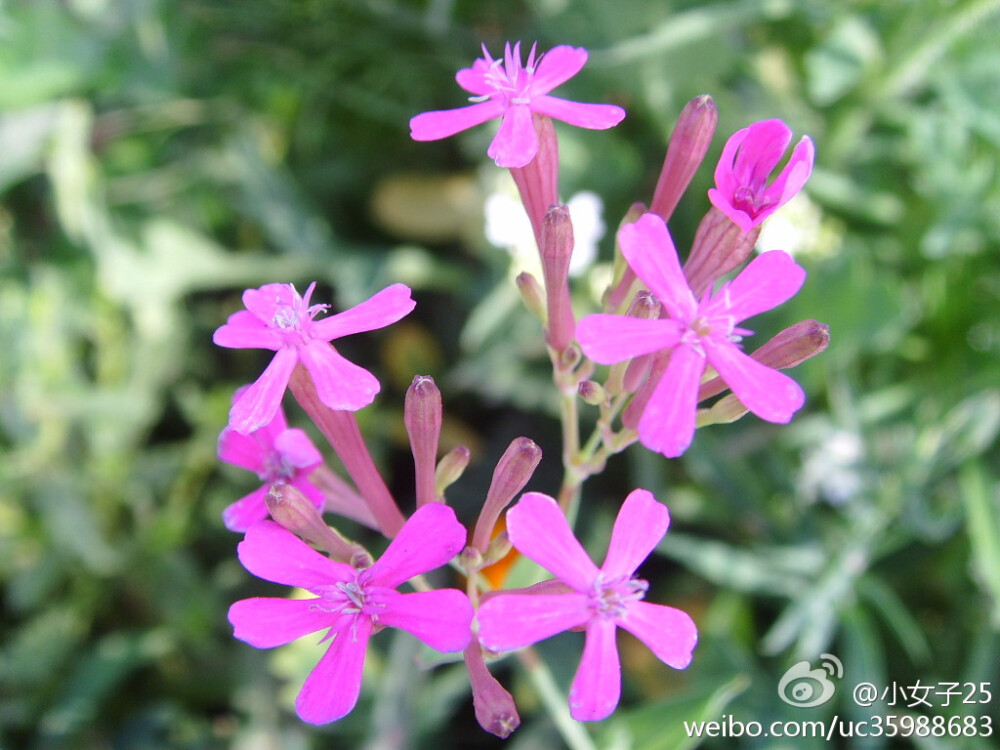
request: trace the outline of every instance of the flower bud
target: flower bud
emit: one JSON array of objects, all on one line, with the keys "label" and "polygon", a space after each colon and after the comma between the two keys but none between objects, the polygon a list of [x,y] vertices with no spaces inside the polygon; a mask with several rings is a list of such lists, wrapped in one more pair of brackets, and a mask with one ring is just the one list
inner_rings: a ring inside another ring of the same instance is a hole
[{"label": "flower bud", "polygon": [[497,563],[506,558],[513,551],[513,546],[510,540],[508,531],[504,528],[491,540],[485,553],[482,557],[482,563],[483,567],[488,567]]},{"label": "flower bud", "polygon": [[793,367],[825,350],[830,342],[829,325],[810,319],[798,323],[782,331],[754,352],[751,356],[763,364],[776,369],[787,369]]},{"label": "flower bud", "polygon": [[478,549],[471,546],[467,546],[463,550],[459,558],[459,563],[463,571],[468,575],[473,575],[483,567],[483,556]]},{"label": "flower bud", "polygon": [[698,428],[715,424],[728,424],[736,421],[750,412],[734,394],[731,393],[720,399],[709,408],[698,410],[696,424]]},{"label": "flower bud", "polygon": [[574,338],[575,324],[568,281],[569,267],[574,245],[573,227],[568,207],[564,205],[554,205],[547,212],[542,223],[540,251],[545,286],[547,317],[546,339],[549,346],[558,351],[564,350]]},{"label": "flower bud", "polygon": [[439,439],[442,422],[442,405],[441,394],[431,377],[417,375],[413,380],[405,396],[404,409],[404,421],[409,437],[414,460],[416,491],[416,504],[418,508],[437,499],[435,480],[436,463]]},{"label": "flower bud", "polygon": [[516,277],[515,282],[523,300],[526,306],[544,325],[547,320],[547,315],[545,299],[545,293],[533,275],[527,272],[522,272]]},{"label": "flower bud", "polygon": [[470,460],[470,450],[464,446],[457,446],[443,457],[438,463],[435,474],[435,496],[442,499],[447,488],[461,477]]},{"label": "flower bud", "polygon": [[272,518],[279,524],[304,540],[329,553],[333,559],[343,562],[349,562],[360,548],[350,543],[325,523],[313,503],[291,484],[275,483],[270,488],[265,499],[265,503]]},{"label": "flower bud", "polygon": [[482,552],[486,551],[492,532],[500,514],[527,483],[541,459],[541,449],[529,438],[521,437],[513,441],[503,455],[496,466],[484,504],[474,530],[471,545]]},{"label": "flower bud", "polygon": [[682,111],[669,141],[666,155],[650,206],[650,211],[668,221],[682,196],[705,156],[714,134],[718,119],[718,111],[710,95],[700,95],[689,102]]},{"label": "flower bud", "polygon": [[585,380],[580,382],[578,389],[578,395],[584,402],[590,405],[596,406],[604,404],[607,400],[607,393],[602,385],[592,380]]},{"label": "flower bud", "polygon": [[[805,320],[783,330],[749,356],[763,364],[774,369],[788,369],[820,353],[826,349],[830,341],[829,326],[814,320]],[[698,401],[704,400],[724,391],[728,388],[721,378],[717,377],[704,383],[699,390]]]},{"label": "flower bud", "polygon": [[464,658],[468,670],[472,692],[476,718],[481,727],[488,732],[505,740],[521,723],[512,695],[489,673],[479,641],[474,638],[464,652]]}]

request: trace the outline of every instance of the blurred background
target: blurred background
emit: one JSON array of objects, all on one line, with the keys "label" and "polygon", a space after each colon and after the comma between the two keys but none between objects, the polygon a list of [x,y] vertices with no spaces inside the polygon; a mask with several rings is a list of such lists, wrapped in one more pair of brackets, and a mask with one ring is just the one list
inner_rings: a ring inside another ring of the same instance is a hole
[{"label": "blurred background", "polygon": [[[794,301],[752,323],[759,340],[804,317],[830,324],[832,346],[792,373],[808,392],[807,405],[787,428],[753,418],[701,430],[686,456],[673,462],[634,446],[585,487],[579,531],[599,560],[617,507],[632,487],[647,487],[671,507],[672,530],[641,573],[651,581],[650,598],[692,613],[702,635],[692,666],[675,673],[623,635],[624,693],[618,713],[588,730],[595,748],[693,748],[680,722],[729,716],[760,722],[878,714],[1000,717],[1000,459],[1000,264],[1000,1],[987,0],[717,0],[709,2],[563,0],[6,0],[0,14],[0,749],[391,748],[383,728],[399,729],[403,748],[488,748],[502,744],[476,727],[462,665],[414,672],[409,641],[384,633],[374,641],[359,709],[340,723],[315,730],[296,720],[290,702],[317,655],[313,641],[266,653],[233,640],[225,611],[236,598],[280,593],[242,570],[220,511],[256,486],[253,475],[218,463],[214,453],[233,390],[258,376],[267,353],[215,349],[210,334],[237,308],[242,289],[273,281],[320,282],[314,301],[348,307],[395,280],[412,285],[418,310],[395,327],[345,340],[340,351],[378,374],[384,393],[359,417],[388,480],[407,511],[412,505],[412,469],[401,418],[403,392],[415,373],[433,375],[443,393],[446,419],[442,448],[469,445],[473,464],[449,495],[463,520],[473,520],[496,461],[512,438],[526,434],[547,454],[529,488],[554,493],[561,475],[554,395],[536,324],[512,290],[511,278],[533,262],[507,213],[512,188],[485,156],[489,125],[434,144],[410,141],[407,120],[418,112],[465,104],[453,73],[506,40],[584,46],[592,53],[586,69],[556,92],[570,99],[621,104],[629,117],[603,134],[559,126],[564,200],[582,193],[576,220],[593,225],[594,257],[581,260],[574,283],[580,312],[593,309],[607,279],[613,228],[632,201],[650,199],[674,119],[689,98],[710,92],[721,114],[713,149],[670,225],[682,253],[704,211],[715,161],[727,135],[755,120],[778,117],[817,142],[817,167],[803,195],[772,219],[761,242],[793,252],[810,277]],[[778,699],[778,680],[795,663],[825,653],[843,662],[842,690],[824,707],[802,710]],[[931,697],[934,708],[857,707],[848,686],[990,683],[990,700]],[[517,666],[500,663],[495,671],[517,698],[524,724],[506,743],[513,748],[558,748],[563,742]],[[841,740],[843,747],[989,748],[996,737]],[[543,644],[559,684],[568,686],[580,652],[579,633]],[[824,741],[743,739],[705,740],[703,747],[826,747]],[[380,541],[345,523],[343,530],[379,547]]]}]

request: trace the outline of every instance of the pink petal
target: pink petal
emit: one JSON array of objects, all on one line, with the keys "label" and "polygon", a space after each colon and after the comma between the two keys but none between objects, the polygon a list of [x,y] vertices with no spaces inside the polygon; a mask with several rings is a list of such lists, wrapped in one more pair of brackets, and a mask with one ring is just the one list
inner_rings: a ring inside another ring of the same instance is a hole
[{"label": "pink petal", "polygon": [[317,665],[307,678],[296,699],[296,712],[303,721],[314,724],[323,724],[335,721],[345,716],[355,707],[360,693],[366,649],[372,632],[372,622],[368,617],[357,616],[351,625],[342,627]]},{"label": "pink petal", "polygon": [[666,533],[669,523],[669,512],[665,505],[657,501],[649,491],[637,488],[628,495],[619,512],[613,528],[607,557],[601,569],[606,581],[630,578],[642,562],[646,559]]},{"label": "pink petal", "polygon": [[460,69],[456,74],[456,82],[465,90],[477,96],[487,96],[495,92],[493,85],[488,82],[487,78],[491,65],[485,60],[479,57],[470,68]]},{"label": "pink petal", "polygon": [[747,132],[735,157],[734,166],[735,177],[740,185],[751,187],[756,190],[764,188],[769,176],[777,165],[791,140],[792,132],[784,122],[778,118],[754,123],[747,128]]},{"label": "pink petal", "polygon": [[[744,128],[733,134],[726,142],[715,170],[714,177],[716,187],[727,204],[731,201],[737,189],[743,185],[734,171],[736,156],[749,132],[749,128]],[[713,199],[713,204],[723,210]],[[709,191],[710,198],[713,191]]]},{"label": "pink petal", "polygon": [[559,45],[544,53],[539,60],[533,77],[531,90],[533,95],[546,94],[577,74],[585,64],[588,58],[588,53],[586,49],[573,47],[568,45]]},{"label": "pink petal", "polygon": [[311,469],[323,462],[322,456],[309,437],[303,430],[296,428],[289,428],[277,435],[274,441],[274,447],[290,466],[301,469]]},{"label": "pink petal", "polygon": [[484,602],[495,596],[508,594],[527,595],[533,595],[544,594],[548,595],[578,593],[572,588],[557,578],[551,578],[531,585],[526,587],[509,590],[495,590],[483,592],[480,596],[480,600]]},{"label": "pink petal", "polygon": [[584,317],[577,324],[576,337],[587,357],[600,364],[613,364],[638,356],[673,347],[679,342],[682,331],[677,321],[661,319],[645,319],[606,314],[593,314]]},{"label": "pink petal", "polygon": [[[723,213],[745,233],[750,231],[756,223],[754,218],[747,213],[735,207],[732,203],[734,192],[725,192],[713,188],[708,191],[709,199],[713,206]],[[758,213],[758,217],[764,213],[764,211]]]},{"label": "pink petal", "polygon": [[683,454],[690,444],[695,430],[698,388],[705,365],[705,356],[693,347],[681,345],[673,349],[665,372],[644,410],[638,426],[639,438],[644,446],[669,458],[676,458]]},{"label": "pink petal", "polygon": [[588,592],[599,572],[597,568],[574,536],[565,516],[554,499],[539,492],[528,492],[523,495],[518,503],[507,512],[506,518],[508,534],[513,545],[518,551],[552,573],[558,578],[579,592]]},{"label": "pink petal", "polygon": [[415,306],[409,287],[398,282],[383,289],[367,300],[347,310],[312,323],[310,333],[314,338],[329,341],[346,335],[379,329],[396,322],[412,311]]},{"label": "pink petal", "polygon": [[587,627],[585,644],[581,661],[569,693],[570,715],[578,721],[597,721],[608,717],[618,705],[621,689],[621,667],[616,644],[616,625],[613,619],[597,617]]},{"label": "pink petal", "polygon": [[377,620],[379,624],[403,629],[438,651],[449,653],[464,650],[471,639],[471,623],[474,613],[471,603],[464,593],[455,589],[447,589],[403,594],[389,588],[379,588],[372,592],[371,603],[385,607],[378,612]]},{"label": "pink petal", "polygon": [[275,522],[266,520],[251,526],[247,531],[245,539],[238,545],[237,550],[240,561],[249,572],[260,578],[280,584],[309,588],[354,580],[355,572],[351,566],[333,561],[313,549]]},{"label": "pink petal", "polygon": [[467,535],[465,528],[459,523],[452,508],[441,503],[430,503],[419,508],[407,521],[377,562],[363,574],[367,580],[378,585],[393,588],[415,576],[437,568],[447,563],[464,548]]},{"label": "pink petal", "polygon": [[306,635],[331,627],[338,615],[313,608],[314,600],[307,599],[253,598],[235,602],[229,609],[228,619],[234,628],[234,637],[258,648],[270,648],[286,644]]},{"label": "pink petal", "polygon": [[292,284],[284,283],[269,283],[257,289],[247,289],[242,296],[242,300],[248,311],[264,322],[270,322],[281,307],[298,307],[301,298]]},{"label": "pink petal", "polygon": [[690,322],[695,315],[697,304],[681,268],[676,250],[665,224],[659,216],[647,212],[635,222],[622,226],[618,236],[623,255],[630,266],[657,298],[670,317],[685,323]]},{"label": "pink petal", "polygon": [[643,642],[661,661],[677,669],[683,669],[690,663],[698,636],[696,627],[690,616],[678,609],[643,601],[628,602],[626,614],[618,620],[618,625],[629,631]]},{"label": "pink petal", "polygon": [[786,203],[800,191],[811,174],[814,158],[814,147],[812,141],[808,136],[804,136],[795,147],[789,161],[779,175],[765,192],[765,198],[774,204],[771,212]]},{"label": "pink petal", "polygon": [[223,523],[228,530],[236,532],[244,532],[252,525],[267,518],[268,512],[265,501],[270,485],[265,485],[226,507],[222,515]]},{"label": "pink petal", "polygon": [[229,348],[259,348],[273,350],[279,349],[283,344],[282,337],[256,316],[247,310],[241,310],[229,316],[227,323],[217,329],[213,335],[213,343],[219,346]]},{"label": "pink petal", "polygon": [[489,650],[498,653],[519,649],[586,623],[593,616],[588,604],[588,597],[581,593],[559,594],[520,594],[500,592],[481,604],[477,617],[479,624],[479,639],[483,646]]},{"label": "pink petal", "polygon": [[508,168],[518,168],[526,166],[536,155],[538,148],[538,139],[529,107],[524,104],[516,104],[508,107],[503,117],[500,128],[490,145],[487,152],[488,156],[493,159],[498,166]]},{"label": "pink petal", "polygon": [[319,340],[311,342],[299,350],[299,356],[311,376],[321,402],[331,409],[345,411],[355,411],[371,404],[380,389],[380,383],[369,371],[345,359],[329,344]]},{"label": "pink petal", "polygon": [[264,467],[264,459],[267,452],[258,439],[252,435],[245,435],[227,426],[219,435],[217,450],[218,457],[221,461],[235,465],[255,473],[260,473]]},{"label": "pink petal", "polygon": [[537,113],[546,115],[554,119],[579,127],[596,130],[608,129],[617,125],[624,119],[626,113],[624,109],[615,105],[605,104],[582,103],[551,96],[543,96],[532,99],[531,110]]},{"label": "pink petal", "polygon": [[706,315],[729,315],[737,323],[781,304],[795,295],[804,283],[806,272],[784,251],[774,250],[759,254],[742,270],[738,276],[713,295],[705,309]]},{"label": "pink petal", "polygon": [[799,385],[788,376],[753,359],[729,341],[705,340],[705,344],[708,360],[736,396],[747,409],[766,421],[786,424],[804,403],[805,397]]},{"label": "pink petal", "polygon": [[[279,408],[270,422],[262,427],[254,433],[253,437],[266,447],[273,446],[275,438],[288,428],[286,417],[282,408],[279,405]],[[238,399],[234,395],[233,404]],[[242,391],[238,391],[239,395],[242,395]]]},{"label": "pink petal", "polygon": [[428,112],[417,115],[410,120],[411,138],[417,141],[431,141],[446,138],[500,116],[505,112],[502,104],[492,100],[454,109]]},{"label": "pink petal", "polygon": [[279,409],[281,401],[290,378],[299,358],[295,349],[283,348],[277,351],[272,360],[258,379],[246,389],[230,410],[230,426],[244,434],[249,434],[266,425],[272,420]]}]

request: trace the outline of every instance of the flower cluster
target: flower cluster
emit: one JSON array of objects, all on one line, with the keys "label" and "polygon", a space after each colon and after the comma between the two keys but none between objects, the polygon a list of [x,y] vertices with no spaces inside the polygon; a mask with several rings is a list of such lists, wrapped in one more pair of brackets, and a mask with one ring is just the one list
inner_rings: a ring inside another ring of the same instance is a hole
[{"label": "flower cluster", "polygon": [[[668,666],[682,670],[691,662],[698,630],[686,612],[647,600],[651,585],[635,574],[667,532],[670,512],[645,488],[631,491],[619,509],[602,566],[594,563],[571,531],[586,478],[603,470],[607,458],[637,441],[670,459],[684,454],[699,427],[734,421],[749,412],[769,422],[787,423],[804,402],[804,392],[782,371],[825,349],[827,327],[810,320],[789,327],[750,354],[743,351],[744,321],[786,302],[803,286],[806,271],[780,249],[749,259],[762,223],[802,188],[812,169],[813,145],[803,137],[780,173],[769,182],[792,137],[779,119],[752,124],[729,138],[718,164],[708,210],[682,265],[667,222],[709,148],[718,118],[711,97],[699,97],[683,109],[649,207],[633,205],[617,234],[614,281],[605,293],[603,309],[577,319],[569,281],[575,232],[568,208],[558,202],[558,151],[553,119],[586,128],[607,129],[621,121],[625,111],[612,104],[579,104],[549,94],[582,69],[588,52],[564,45],[539,55],[533,45],[524,63],[519,44],[507,45],[501,58],[484,55],[457,75],[458,84],[474,96],[469,107],[419,114],[409,122],[413,139],[434,141],[498,117],[502,121],[487,153],[498,165],[510,168],[534,236],[542,280],[521,272],[516,281],[528,307],[539,317],[562,409],[564,479],[556,498],[526,488],[542,457],[539,447],[525,436],[514,440],[499,460],[476,522],[465,528],[445,497],[470,461],[470,450],[460,446],[439,457],[443,412],[442,394],[432,378],[418,374],[406,394],[402,416],[414,460],[413,512],[407,517],[382,476],[353,413],[371,404],[381,387],[374,374],[342,357],[331,343],[340,337],[385,328],[414,310],[410,288],[394,283],[353,308],[328,316],[329,304],[312,304],[315,282],[301,296],[291,283],[271,283],[243,292],[244,307],[214,333],[216,345],[274,351],[272,360],[254,383],[237,391],[219,443],[219,459],[257,473],[263,485],[228,507],[222,517],[227,528],[246,534],[237,551],[244,568],[261,579],[303,590],[307,597],[258,597],[235,602],[228,613],[236,637],[258,648],[272,648],[316,632],[328,647],[298,693],[295,709],[302,720],[320,725],[343,717],[358,704],[369,639],[385,628],[403,629],[436,651],[463,654],[478,722],[488,731],[506,738],[521,722],[512,696],[489,671],[487,661],[507,652],[519,652],[526,669],[540,669],[538,655],[523,656],[536,642],[569,630],[585,631],[583,652],[568,694],[569,714],[579,721],[603,720],[617,708],[623,690],[616,630],[627,630]],[[304,431],[289,427],[281,404],[287,389],[330,445],[347,477],[332,470]],[[380,558],[327,523],[324,513],[347,517],[381,533],[389,540]],[[504,566],[519,557],[538,582],[522,588],[504,588]],[[579,411],[588,404],[599,409],[595,434],[581,441]],[[465,589],[434,586],[446,565],[463,574]]]}]

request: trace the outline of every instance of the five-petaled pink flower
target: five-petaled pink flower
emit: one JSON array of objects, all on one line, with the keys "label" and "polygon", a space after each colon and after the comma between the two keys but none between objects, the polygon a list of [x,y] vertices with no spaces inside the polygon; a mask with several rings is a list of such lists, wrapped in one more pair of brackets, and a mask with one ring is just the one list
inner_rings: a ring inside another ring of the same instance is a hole
[{"label": "five-petaled pink flower", "polygon": [[319,304],[310,306],[310,298],[315,287],[315,281],[308,288],[304,296],[300,296],[293,285],[273,283],[245,291],[242,298],[246,309],[230,316],[225,324],[216,330],[212,340],[218,345],[231,348],[260,348],[276,351],[275,356],[263,373],[235,402],[230,412],[230,425],[240,433],[248,434],[270,422],[276,413],[294,368],[301,361],[311,376],[320,399],[329,409],[355,411],[370,404],[380,389],[379,381],[368,371],[346,360],[328,342],[346,335],[381,328],[397,321],[409,313],[415,306],[408,287],[402,284],[393,284],[359,305],[321,320],[314,320],[315,316],[330,306]]},{"label": "five-petaled pink flower", "polygon": [[386,626],[404,629],[433,648],[445,652],[460,652],[469,644],[473,607],[464,593],[453,588],[403,594],[395,589],[409,579],[445,564],[465,547],[466,532],[448,506],[433,502],[418,509],[388,546],[381,558],[368,568],[358,568],[326,558],[273,521],[262,521],[250,527],[238,548],[239,559],[247,570],[262,579],[305,589],[314,596],[306,599],[256,598],[234,602],[228,613],[235,637],[261,649],[275,647],[317,631],[328,630],[322,640],[331,642],[296,698],[296,711],[302,720],[319,725],[338,720],[354,709],[360,690],[368,638]]},{"label": "five-petaled pink flower", "polygon": [[418,141],[439,140],[498,117],[502,118],[500,129],[488,148],[488,154],[500,167],[517,168],[526,166],[535,156],[538,149],[538,139],[532,120],[532,112],[588,129],[606,129],[617,125],[625,116],[624,109],[614,105],[581,103],[550,96],[549,92],[578,73],[589,56],[585,49],[561,45],[536,58],[536,46],[532,46],[526,64],[522,65],[519,42],[512,47],[507,43],[503,59],[493,60],[483,45],[484,57],[476,60],[471,68],[461,69],[456,75],[457,84],[473,95],[473,104],[462,108],[423,113],[410,120],[411,136]]},{"label": "five-petaled pink flower", "polygon": [[799,192],[811,174],[814,157],[814,147],[810,137],[804,136],[795,147],[787,164],[769,186],[767,181],[791,141],[792,131],[778,118],[755,123],[737,132],[727,141],[715,171],[716,187],[709,190],[708,195],[712,204],[725,214],[745,232],[760,224]]},{"label": "five-petaled pink flower", "polygon": [[645,214],[637,222],[623,226],[619,233],[620,248],[630,266],[660,302],[669,318],[646,319],[604,314],[587,315],[578,323],[577,336],[584,353],[599,364],[610,364],[661,350],[670,350],[666,371],[650,398],[638,425],[639,439],[646,447],[672,458],[683,454],[694,435],[699,385],[707,365],[711,365],[747,409],[768,422],[787,423],[804,402],[804,393],[790,377],[754,360],[740,349],[739,340],[752,332],[736,327],[737,323],[785,302],[800,289],[806,274],[784,251],[775,250],[758,255],[737,277],[698,302],[687,284],[674,246],[663,220],[654,214]]},{"label": "five-petaled pink flower", "polygon": [[268,514],[265,499],[270,488],[276,483],[292,484],[320,509],[324,506],[324,495],[307,479],[313,470],[322,463],[322,456],[304,431],[297,428],[289,428],[283,411],[280,407],[271,422],[249,435],[242,434],[227,426],[218,437],[218,456],[220,460],[257,473],[263,483],[261,487],[228,506],[223,513],[224,524],[229,530],[242,532],[255,522],[265,519]]},{"label": "five-petaled pink flower", "polygon": [[634,490],[625,500],[614,525],[606,559],[599,569],[574,537],[565,516],[550,496],[530,491],[507,513],[507,529],[511,542],[523,554],[554,574],[563,586],[540,586],[527,593],[500,592],[485,600],[478,612],[480,642],[490,651],[503,652],[524,647],[568,629],[585,628],[586,636],[582,658],[569,693],[571,716],[580,721],[600,720],[611,714],[619,702],[621,686],[620,663],[616,645],[616,628],[623,627],[645,643],[660,660],[679,670],[689,665],[697,639],[696,627],[688,615],[678,609],[643,601],[649,583],[633,576],[636,570],[665,534],[669,523],[669,511],[646,490]]}]

